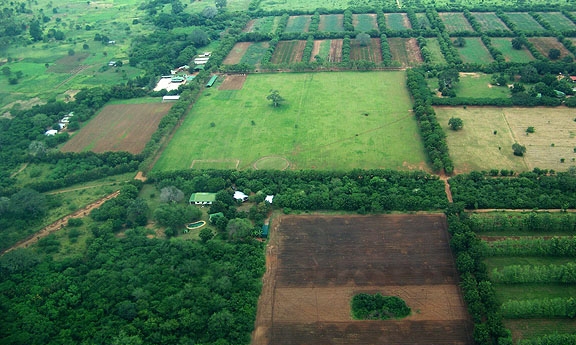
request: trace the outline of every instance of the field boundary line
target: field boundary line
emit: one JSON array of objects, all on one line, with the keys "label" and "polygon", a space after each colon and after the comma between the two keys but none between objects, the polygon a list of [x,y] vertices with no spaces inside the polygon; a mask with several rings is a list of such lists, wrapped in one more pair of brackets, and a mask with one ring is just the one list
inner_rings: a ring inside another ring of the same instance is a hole
[{"label": "field boundary line", "polygon": [[[515,143],[518,143],[518,140],[515,135],[514,132],[511,127],[505,112],[503,111],[502,110],[502,114],[504,121],[505,121],[508,128],[510,134],[512,138]],[[528,163],[526,160],[524,155],[523,154],[522,159],[523,161],[525,166],[527,167],[529,171],[533,170],[533,169]]]}]

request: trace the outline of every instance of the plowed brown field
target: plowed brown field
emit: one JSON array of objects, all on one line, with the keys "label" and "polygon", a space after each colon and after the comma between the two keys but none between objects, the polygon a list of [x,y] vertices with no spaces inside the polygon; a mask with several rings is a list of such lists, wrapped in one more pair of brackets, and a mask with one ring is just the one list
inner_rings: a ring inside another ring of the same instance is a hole
[{"label": "plowed brown field", "polygon": [[[284,216],[276,220],[267,251],[267,271],[264,277],[264,287],[259,302],[257,320],[252,345],[318,344],[471,344],[471,324],[458,287],[458,280],[448,243],[445,218],[441,215],[383,215],[379,216]],[[403,320],[369,321],[351,320],[350,301],[353,295],[360,292],[378,292],[401,297],[412,308],[412,314]]]},{"label": "plowed brown field", "polygon": [[126,151],[134,154],[138,154],[142,151],[154,132],[157,130],[159,122],[165,114],[166,115],[174,103],[147,103],[145,104],[128,104],[108,105],[93,119],[66,143],[61,150],[64,152],[76,152],[91,151],[95,152],[118,151]]}]

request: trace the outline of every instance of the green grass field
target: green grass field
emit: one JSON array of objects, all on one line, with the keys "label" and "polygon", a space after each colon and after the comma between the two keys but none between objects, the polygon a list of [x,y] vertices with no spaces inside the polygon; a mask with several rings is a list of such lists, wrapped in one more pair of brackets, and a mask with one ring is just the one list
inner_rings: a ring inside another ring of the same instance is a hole
[{"label": "green grass field", "polygon": [[[460,107],[437,107],[436,112],[438,120],[446,133],[450,153],[455,165],[455,172],[459,173],[464,172],[497,169],[504,169],[518,171],[527,171],[528,167],[523,158],[514,156],[511,148],[515,141],[513,135],[501,108],[471,107],[464,109]],[[457,117],[463,119],[464,127],[459,131],[453,131],[449,129],[448,122],[451,117]],[[493,134],[495,130],[498,134]]]},{"label": "green grass field", "polygon": [[472,13],[473,17],[476,18],[482,29],[484,31],[504,30],[509,31],[509,28],[505,24],[495,13],[491,12],[480,12],[476,13]]},{"label": "green grass field", "polygon": [[425,13],[416,13],[416,16],[419,24],[421,28],[426,29],[432,28],[430,22]]},{"label": "green grass field", "polygon": [[455,32],[468,31],[474,31],[470,24],[466,18],[463,14],[458,12],[459,13],[439,13],[440,18],[444,22],[446,29],[449,33]]},{"label": "green grass field", "polygon": [[426,41],[426,47],[428,48],[432,55],[432,63],[435,64],[442,64],[446,63],[444,56],[441,51],[440,46],[437,39],[435,38],[427,38]]},{"label": "green grass field", "polygon": [[265,17],[254,20],[254,24],[250,32],[258,32],[266,34],[275,32],[276,28],[277,28],[280,17],[276,16],[268,16],[270,17]]},{"label": "green grass field", "polygon": [[355,29],[355,30],[364,32],[369,31],[375,29],[377,30],[378,28],[376,21],[376,16],[373,14],[354,14],[353,17],[353,22]]},{"label": "green grass field", "polygon": [[255,42],[249,46],[245,53],[241,59],[241,63],[245,63],[251,65],[255,65],[259,64],[264,54],[268,48],[268,42]]},{"label": "green grass field", "polygon": [[291,16],[289,19],[285,29],[285,32],[307,32],[310,24],[311,18],[310,16]]},{"label": "green grass field", "polygon": [[319,31],[334,32],[344,32],[343,19],[343,15],[334,14],[332,15],[324,15],[320,16]]},{"label": "green grass field", "polygon": [[523,47],[519,50],[512,48],[511,38],[491,38],[492,45],[501,52],[506,60],[507,61],[519,63],[525,63],[535,60],[527,48]]},{"label": "green grass field", "polygon": [[489,64],[494,60],[488,50],[483,43],[480,38],[476,37],[469,37],[465,39],[466,43],[464,47],[457,48],[458,51],[464,63]]},{"label": "green grass field", "polygon": [[[186,119],[156,164],[153,170],[189,169],[193,161],[199,162],[240,160],[239,169],[252,168],[257,161],[264,157],[282,157],[288,161],[291,169],[326,169],[345,170],[356,168],[426,169],[425,158],[416,123],[410,114],[411,103],[405,87],[405,72],[394,72],[273,74],[249,75],[242,89],[235,91],[221,91],[214,89],[205,92]],[[275,109],[266,98],[271,89],[277,89],[287,102]],[[343,85],[354,85],[350,88],[342,88]]]},{"label": "green grass field", "polygon": [[386,25],[389,30],[398,31],[402,31],[407,30],[411,28],[410,23],[405,13],[387,13],[386,15],[385,13],[386,21]]},{"label": "green grass field", "polygon": [[456,93],[459,97],[484,98],[510,98],[510,90],[505,86],[495,86],[491,85],[492,76],[488,74],[478,73],[460,73],[460,80],[455,89]]},{"label": "green grass field", "polygon": [[513,13],[506,13],[510,21],[514,23],[519,31],[524,31],[528,32],[537,31],[545,31],[545,29],[531,16],[527,13],[523,12],[515,12]]},{"label": "green grass field", "polygon": [[[259,9],[266,11],[289,10],[297,10],[314,11],[319,8],[330,9],[346,9],[351,7],[351,1],[347,0],[263,0],[260,2]],[[354,6],[365,6],[372,7],[381,6],[381,2],[377,0],[355,0],[353,3]]]},{"label": "green grass field", "polygon": [[568,18],[564,16],[561,12],[538,12],[543,19],[548,23],[549,23],[552,29],[559,31],[567,31],[576,29],[576,25]]}]

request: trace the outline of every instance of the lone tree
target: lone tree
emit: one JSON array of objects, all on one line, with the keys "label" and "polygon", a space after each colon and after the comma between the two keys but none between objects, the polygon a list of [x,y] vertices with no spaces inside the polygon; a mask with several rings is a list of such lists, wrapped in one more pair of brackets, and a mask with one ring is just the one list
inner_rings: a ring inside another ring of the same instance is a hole
[{"label": "lone tree", "polygon": [[455,117],[451,117],[448,123],[451,129],[457,131],[455,130],[459,130],[463,128],[463,123],[462,119]]},{"label": "lone tree", "polygon": [[457,37],[453,44],[457,47],[465,47],[466,43],[466,39],[465,41],[464,37],[458,36],[460,37]]},{"label": "lone tree", "polygon": [[521,50],[523,46],[523,41],[521,38],[517,37],[516,37],[511,40],[512,48],[516,50]]},{"label": "lone tree", "polygon": [[266,99],[271,101],[273,106],[276,107],[278,107],[284,100],[284,98],[280,95],[278,90],[270,90],[270,94],[266,97]]},{"label": "lone tree", "polygon": [[526,151],[526,147],[518,143],[514,143],[512,146],[513,152],[514,150],[514,155],[519,156],[523,156]]},{"label": "lone tree", "polygon": [[367,46],[370,44],[371,40],[371,38],[369,34],[363,32],[358,34],[357,33],[356,40],[359,42],[360,46]]},{"label": "lone tree", "polygon": [[552,60],[556,60],[560,57],[561,53],[559,49],[553,48],[549,50],[548,57]]}]

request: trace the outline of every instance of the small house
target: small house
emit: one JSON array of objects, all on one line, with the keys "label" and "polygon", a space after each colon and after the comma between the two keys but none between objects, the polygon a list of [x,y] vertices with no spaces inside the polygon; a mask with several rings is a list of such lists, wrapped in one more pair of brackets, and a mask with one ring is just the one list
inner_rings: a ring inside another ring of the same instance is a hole
[{"label": "small house", "polygon": [[199,192],[197,193],[193,193],[190,198],[189,201],[190,204],[199,205],[208,205],[212,204],[215,200],[215,198],[216,194],[214,193]]}]

